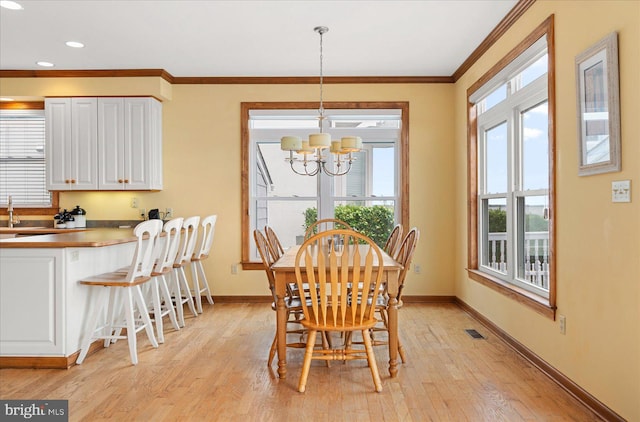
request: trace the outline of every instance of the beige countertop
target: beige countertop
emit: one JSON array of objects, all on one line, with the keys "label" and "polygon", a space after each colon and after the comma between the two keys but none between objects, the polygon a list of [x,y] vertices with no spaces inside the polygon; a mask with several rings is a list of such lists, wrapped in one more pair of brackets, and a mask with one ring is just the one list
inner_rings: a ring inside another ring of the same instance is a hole
[{"label": "beige countertop", "polygon": [[[38,233],[36,228],[29,228],[22,231],[14,232],[16,234],[35,234],[32,236],[28,236],[0,239],[0,248],[56,248],[79,247],[100,247],[132,242],[136,241],[136,237],[131,228],[125,229],[50,229],[43,229]],[[7,231],[13,229],[4,228],[0,233],[12,233]],[[54,233],[52,234],[38,234],[40,233]]]}]

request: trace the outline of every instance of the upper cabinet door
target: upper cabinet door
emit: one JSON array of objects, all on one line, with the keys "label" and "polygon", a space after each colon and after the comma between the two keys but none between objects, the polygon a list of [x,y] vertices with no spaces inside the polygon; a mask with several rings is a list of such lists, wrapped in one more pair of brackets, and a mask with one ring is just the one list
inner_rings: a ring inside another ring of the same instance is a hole
[{"label": "upper cabinet door", "polygon": [[111,190],[124,190],[126,185],[125,181],[123,161],[124,153],[124,98],[98,98],[98,130],[99,162],[99,183],[100,189]]},{"label": "upper cabinet door", "polygon": [[72,179],[76,182],[72,182],[74,189],[87,190],[94,190],[98,188],[97,134],[97,98],[73,98],[71,103],[72,107],[72,135],[71,162],[76,164],[72,166]]},{"label": "upper cabinet door", "polygon": [[161,114],[161,105],[157,100],[150,98],[99,98],[99,129],[98,142],[100,150],[101,163],[100,178],[100,189],[113,190],[157,190],[162,189]]},{"label": "upper cabinet door", "polygon": [[49,190],[94,190],[98,188],[97,175],[97,98],[52,98],[45,100],[46,132],[46,145],[47,177]]}]

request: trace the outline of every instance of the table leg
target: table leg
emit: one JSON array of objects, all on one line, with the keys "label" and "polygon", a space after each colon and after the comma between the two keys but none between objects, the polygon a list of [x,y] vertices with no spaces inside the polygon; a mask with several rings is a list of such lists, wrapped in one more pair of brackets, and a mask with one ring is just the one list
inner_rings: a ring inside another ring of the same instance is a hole
[{"label": "table leg", "polygon": [[389,350],[389,373],[392,378],[397,376],[398,369],[397,368],[398,344],[398,307],[397,309],[398,302],[395,296],[389,300],[388,307],[388,332],[389,340],[388,344]]},{"label": "table leg", "polygon": [[284,288],[285,281],[278,282],[278,275],[276,275],[276,294],[277,298],[276,309],[276,325],[277,345],[278,367],[279,379],[285,379],[287,371],[286,364],[286,328],[288,318],[287,311],[284,300],[285,296],[285,286]]}]

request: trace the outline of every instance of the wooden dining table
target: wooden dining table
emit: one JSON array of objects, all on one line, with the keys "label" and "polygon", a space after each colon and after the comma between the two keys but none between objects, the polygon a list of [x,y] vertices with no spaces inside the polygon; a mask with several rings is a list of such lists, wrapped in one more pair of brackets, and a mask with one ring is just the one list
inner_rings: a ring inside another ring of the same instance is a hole
[{"label": "wooden dining table", "polygon": [[[285,301],[288,283],[296,283],[295,266],[295,260],[300,244],[289,249],[270,267],[275,275],[275,287],[277,299],[276,308],[278,369],[279,378],[284,379],[287,373],[286,348],[286,328],[288,316]],[[383,260],[383,273],[382,282],[386,284],[389,297],[388,308],[388,339],[389,361],[389,372],[391,377],[395,377],[398,371],[397,367],[398,345],[398,306],[397,298],[399,285],[398,281],[400,272],[403,266],[381,249]],[[377,265],[377,257],[374,256],[374,265]]]}]

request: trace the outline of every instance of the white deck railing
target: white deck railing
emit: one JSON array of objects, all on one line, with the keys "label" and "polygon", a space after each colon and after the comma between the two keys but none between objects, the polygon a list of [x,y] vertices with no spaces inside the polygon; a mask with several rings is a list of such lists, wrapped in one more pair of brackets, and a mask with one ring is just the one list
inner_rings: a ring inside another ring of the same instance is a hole
[{"label": "white deck railing", "polygon": [[[527,232],[525,235],[525,251],[528,251],[525,258],[525,281],[541,288],[548,289],[549,266],[549,241],[548,232]],[[488,266],[494,270],[506,273],[508,263],[506,254],[507,246],[507,240],[506,233],[489,233],[488,240],[488,257],[489,259]]]}]

